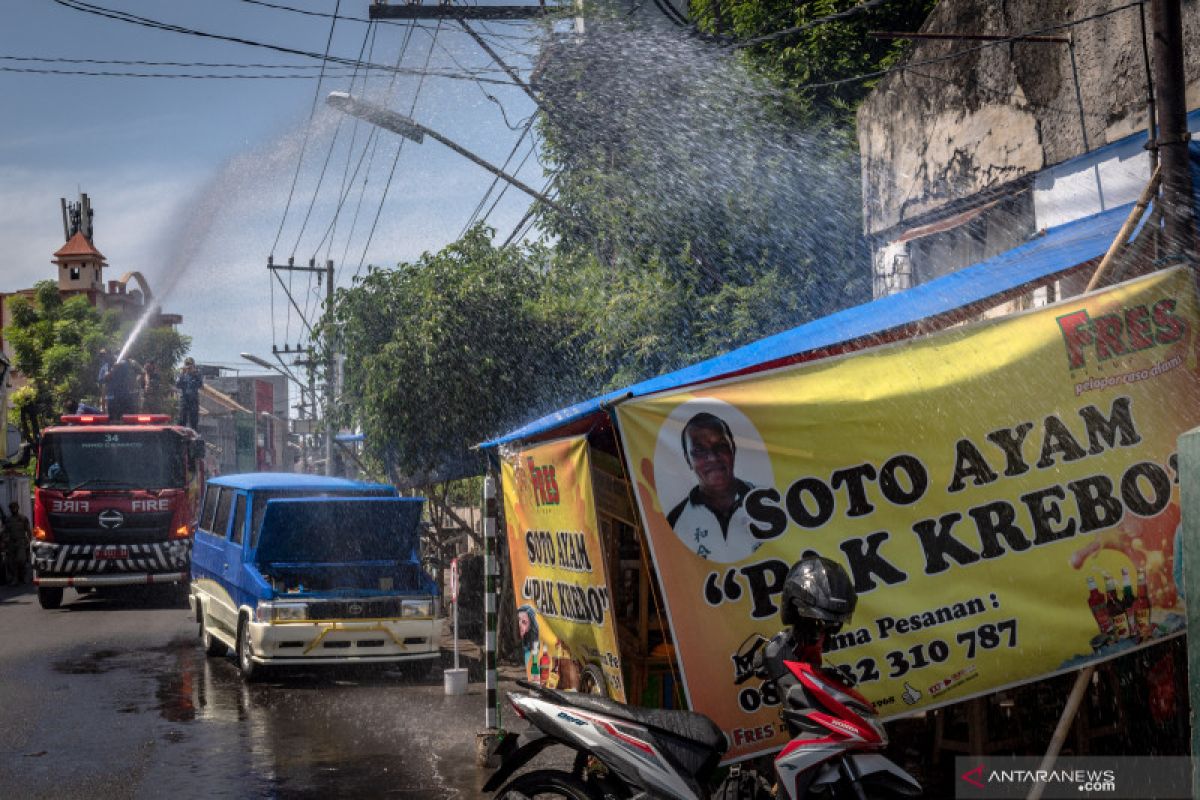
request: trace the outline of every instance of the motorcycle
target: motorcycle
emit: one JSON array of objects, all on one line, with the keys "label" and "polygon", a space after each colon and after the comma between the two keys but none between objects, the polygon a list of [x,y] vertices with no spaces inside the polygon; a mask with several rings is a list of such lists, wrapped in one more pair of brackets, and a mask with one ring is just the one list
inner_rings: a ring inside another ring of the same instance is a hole
[{"label": "motorcycle", "polygon": [[[790,659],[795,645],[787,631],[769,640],[760,639],[751,651],[754,667],[738,677],[738,684],[756,676],[775,684],[783,701],[782,717],[793,737],[773,759],[777,782],[773,789],[756,771],[734,764],[722,780],[716,781],[719,763],[728,746],[723,732],[707,717],[696,712],[639,708],[599,696],[560,691],[524,681],[517,682],[527,693],[508,693],[508,699],[518,716],[530,723],[527,731],[505,737],[496,752],[501,764],[483,788],[501,800],[525,800],[545,796],[584,800],[646,800],[657,797],[684,800],[765,800],[769,798],[850,798],[861,799],[920,796],[920,784],[880,752],[887,746],[887,736],[870,703],[835,672]],[[540,769],[511,777],[553,744],[576,751],[571,769]]]}]

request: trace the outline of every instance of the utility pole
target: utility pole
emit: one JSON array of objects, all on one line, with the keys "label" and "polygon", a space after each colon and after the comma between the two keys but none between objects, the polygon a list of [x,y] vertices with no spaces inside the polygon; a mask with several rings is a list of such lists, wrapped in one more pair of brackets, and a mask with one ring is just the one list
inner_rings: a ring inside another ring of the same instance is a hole
[{"label": "utility pole", "polygon": [[[324,280],[326,285],[326,313],[333,308],[334,274],[333,260],[327,260],[325,266],[317,267],[314,259],[310,259],[307,266],[295,266],[293,257],[289,257],[286,265],[274,265],[273,257],[269,256],[267,266],[279,282],[292,305],[301,316],[301,320],[312,337],[313,329],[304,316],[287,286],[279,276],[278,272],[298,272],[316,274],[319,281]],[[334,448],[333,411],[336,388],[334,377],[336,362],[333,346],[330,342],[326,363],[325,407],[321,418],[324,431],[325,475],[335,475],[333,455]],[[296,364],[306,366],[308,373],[310,398],[314,407],[314,420],[316,404],[315,365],[313,354],[309,350],[307,359],[303,362],[297,359]],[[293,352],[285,345],[283,350],[275,349],[276,354]],[[300,353],[301,349],[298,344],[295,352]]]},{"label": "utility pole", "polygon": [[1162,173],[1162,196],[1164,227],[1164,250],[1160,257],[1166,260],[1196,264],[1195,222],[1192,204],[1193,191],[1188,152],[1190,135],[1187,129],[1181,0],[1150,0],[1153,25],[1153,51],[1158,120],[1158,152]]},{"label": "utility pole", "polygon": [[[336,475],[334,465],[334,441],[333,422],[337,388],[336,383],[336,359],[334,342],[330,340],[327,347],[326,374],[325,443],[326,475]],[[326,293],[325,314],[331,313],[333,308],[334,284],[334,263],[331,259],[326,261],[325,273]],[[333,333],[327,334],[332,337]]]}]

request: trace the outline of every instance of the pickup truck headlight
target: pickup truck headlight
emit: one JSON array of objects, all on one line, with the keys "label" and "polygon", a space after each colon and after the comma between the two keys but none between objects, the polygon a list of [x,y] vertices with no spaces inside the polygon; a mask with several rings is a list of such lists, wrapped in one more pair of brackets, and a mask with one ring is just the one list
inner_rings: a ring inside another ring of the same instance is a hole
[{"label": "pickup truck headlight", "polygon": [[266,622],[296,620],[307,620],[307,607],[306,603],[290,602],[283,603],[275,602],[259,602],[256,611],[256,619],[260,622]]},{"label": "pickup truck headlight", "polygon": [[401,617],[433,617],[433,602],[432,598],[423,598],[421,599],[407,599],[402,601],[401,606]]}]

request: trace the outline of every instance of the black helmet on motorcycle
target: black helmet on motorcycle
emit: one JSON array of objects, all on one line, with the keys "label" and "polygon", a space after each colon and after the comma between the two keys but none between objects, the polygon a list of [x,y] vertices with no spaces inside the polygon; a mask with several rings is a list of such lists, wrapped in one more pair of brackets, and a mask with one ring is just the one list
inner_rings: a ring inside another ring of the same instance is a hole
[{"label": "black helmet on motorcycle", "polygon": [[830,633],[836,633],[852,616],[856,606],[857,596],[850,577],[838,563],[824,557],[813,556],[802,559],[792,566],[785,579],[781,602],[781,618],[783,623],[797,627],[811,625],[815,620],[816,626]]}]

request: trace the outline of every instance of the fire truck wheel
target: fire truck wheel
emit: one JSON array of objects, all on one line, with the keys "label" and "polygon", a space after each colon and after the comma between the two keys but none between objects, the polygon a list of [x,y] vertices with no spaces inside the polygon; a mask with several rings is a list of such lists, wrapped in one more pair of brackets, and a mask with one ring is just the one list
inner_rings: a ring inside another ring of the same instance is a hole
[{"label": "fire truck wheel", "polygon": [[64,590],[60,587],[38,587],[38,598],[40,606],[44,609],[50,610],[59,608],[63,600]]},{"label": "fire truck wheel", "polygon": [[206,656],[213,657],[217,657],[224,656],[228,651],[227,646],[208,631],[204,621],[204,617],[203,612],[200,613],[199,634],[204,651]]},{"label": "fire truck wheel", "polygon": [[248,682],[253,682],[262,678],[266,669],[251,659],[251,648],[247,622],[244,617],[239,621],[237,641],[237,657],[239,669],[244,680]]}]

